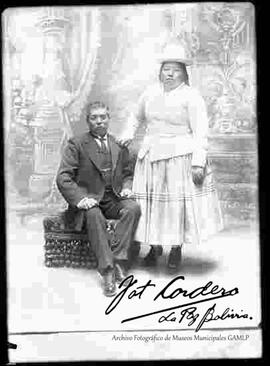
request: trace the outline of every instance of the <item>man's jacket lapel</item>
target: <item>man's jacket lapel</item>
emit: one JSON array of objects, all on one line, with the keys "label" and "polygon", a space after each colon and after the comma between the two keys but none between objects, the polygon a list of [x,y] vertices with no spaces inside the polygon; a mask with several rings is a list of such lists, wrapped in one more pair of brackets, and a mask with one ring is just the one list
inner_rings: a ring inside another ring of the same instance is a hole
[{"label": "man's jacket lapel", "polygon": [[83,148],[86,155],[94,164],[97,168],[99,170],[101,170],[100,161],[96,142],[92,135],[89,132],[86,136],[86,137],[82,143]]},{"label": "man's jacket lapel", "polygon": [[[85,139],[82,143],[83,148],[87,156],[95,165],[98,169],[99,170],[101,170],[101,168],[99,156],[96,142],[92,135],[88,132]],[[119,155],[120,148],[113,138],[108,133],[108,147],[110,148],[112,160],[112,175],[116,167],[117,162]]]},{"label": "man's jacket lapel", "polygon": [[116,167],[117,161],[119,156],[120,148],[119,146],[112,137],[113,136],[108,135],[108,145],[111,151],[112,163],[112,175]]}]

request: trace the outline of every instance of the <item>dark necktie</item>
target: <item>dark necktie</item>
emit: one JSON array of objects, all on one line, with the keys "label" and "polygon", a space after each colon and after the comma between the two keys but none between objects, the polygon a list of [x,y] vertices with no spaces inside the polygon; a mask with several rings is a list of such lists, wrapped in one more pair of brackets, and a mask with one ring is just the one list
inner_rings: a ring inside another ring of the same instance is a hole
[{"label": "dark necktie", "polygon": [[106,154],[107,153],[107,149],[106,142],[105,144],[106,138],[104,137],[98,137],[99,140],[101,145],[100,144],[101,150],[101,152]]}]

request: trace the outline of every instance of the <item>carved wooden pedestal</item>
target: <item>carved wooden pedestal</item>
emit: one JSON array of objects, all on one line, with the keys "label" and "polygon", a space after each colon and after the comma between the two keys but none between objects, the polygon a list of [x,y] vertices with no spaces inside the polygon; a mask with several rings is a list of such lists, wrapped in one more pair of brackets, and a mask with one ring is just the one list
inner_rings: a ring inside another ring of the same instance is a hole
[{"label": "carved wooden pedestal", "polygon": [[54,107],[44,107],[45,108],[40,109],[35,119],[32,124],[34,131],[35,144],[34,163],[34,171],[29,182],[29,189],[32,198],[41,199],[45,197],[50,193],[60,159],[60,148],[63,135],[63,127],[62,127],[58,109]]}]

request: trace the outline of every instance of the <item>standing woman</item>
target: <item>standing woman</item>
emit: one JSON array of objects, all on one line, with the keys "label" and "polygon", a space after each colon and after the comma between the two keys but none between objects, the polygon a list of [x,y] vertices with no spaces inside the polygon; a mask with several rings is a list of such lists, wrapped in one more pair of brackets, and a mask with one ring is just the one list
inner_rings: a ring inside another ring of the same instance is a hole
[{"label": "standing woman", "polygon": [[161,63],[158,83],[147,88],[139,99],[136,113],[131,116],[128,122],[127,130],[123,134],[121,139],[122,143],[129,143],[133,138],[140,123],[146,123],[146,132],[137,159],[133,184],[133,190],[136,200],[140,204],[142,213],[135,237],[137,241],[151,246],[151,250],[145,259],[148,264],[155,262],[158,255],[162,255],[162,247],[167,246],[171,247],[168,259],[168,268],[177,269],[181,261],[183,244],[198,244],[209,235],[215,233],[223,227],[220,209],[207,156],[208,121],[205,103],[198,91],[190,86],[186,66],[191,64],[191,60],[186,58],[184,49],[180,46],[170,45],[164,52]]}]

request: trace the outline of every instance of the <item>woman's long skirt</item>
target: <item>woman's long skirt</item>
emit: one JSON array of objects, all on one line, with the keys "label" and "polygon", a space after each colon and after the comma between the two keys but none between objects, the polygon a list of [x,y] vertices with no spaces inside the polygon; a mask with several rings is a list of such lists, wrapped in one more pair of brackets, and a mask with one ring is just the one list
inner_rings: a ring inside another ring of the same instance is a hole
[{"label": "woman's long skirt", "polygon": [[185,243],[199,244],[210,236],[223,228],[223,224],[221,212],[217,194],[214,184],[210,165],[208,163],[206,167],[206,175],[202,186],[197,186],[193,183],[191,169],[191,164],[192,154],[170,158],[169,159],[152,162],[151,163],[148,152],[143,159],[138,159],[135,168],[133,187],[135,198],[141,207],[142,215],[135,236],[135,240],[151,245],[161,245],[165,246],[178,245]]}]

